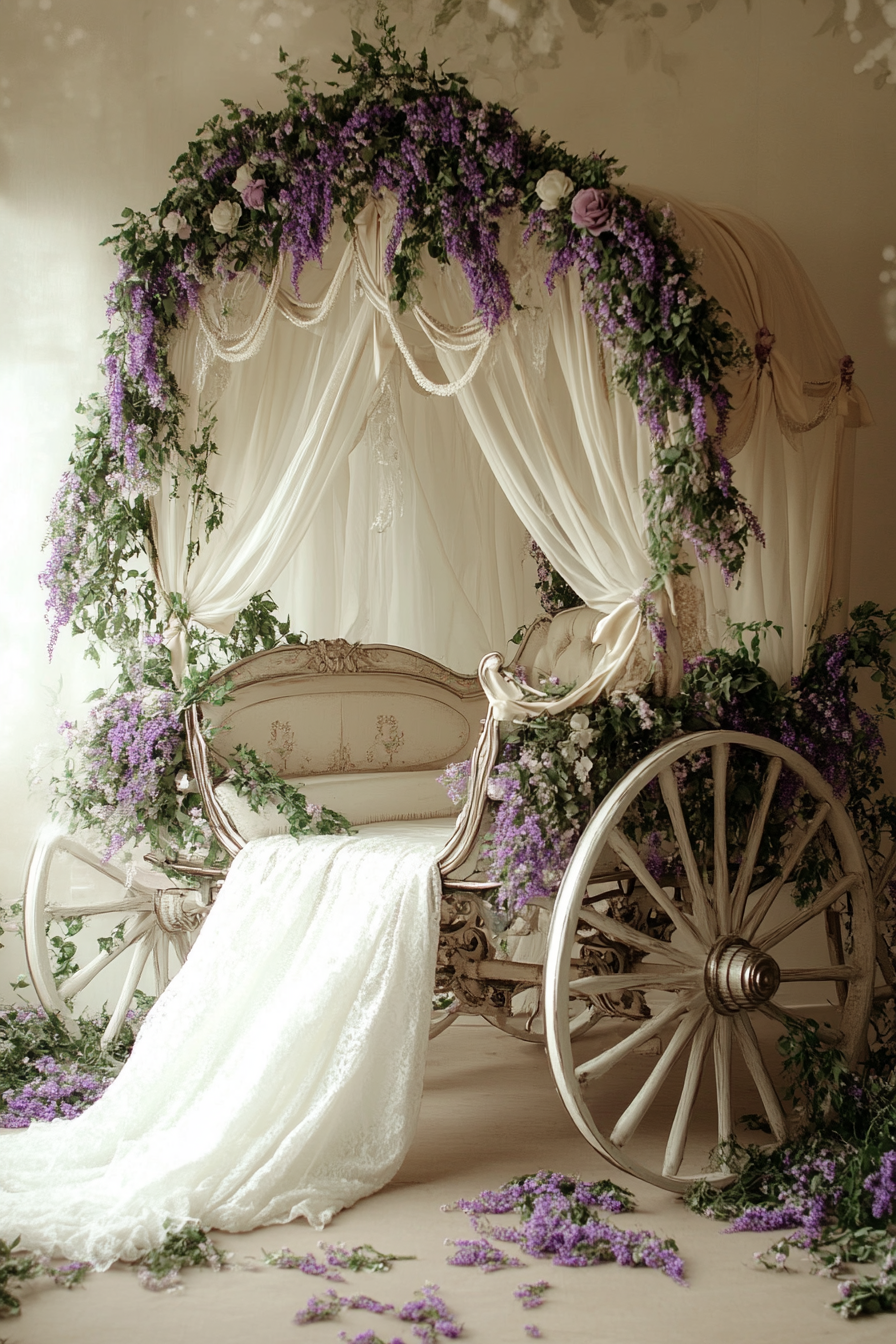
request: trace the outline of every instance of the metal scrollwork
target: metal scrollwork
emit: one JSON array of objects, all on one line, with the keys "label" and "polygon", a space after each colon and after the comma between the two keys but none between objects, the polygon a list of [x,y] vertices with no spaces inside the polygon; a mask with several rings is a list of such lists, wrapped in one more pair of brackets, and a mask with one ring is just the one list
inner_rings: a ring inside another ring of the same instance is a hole
[{"label": "metal scrollwork", "polygon": [[[627,880],[617,893],[602,897],[592,905],[596,912],[605,913],[622,923],[659,941],[669,941],[673,930],[672,922],[662,910],[658,909],[647,891]],[[641,954],[621,942],[612,940],[581,921],[577,934],[580,951],[579,958],[584,976],[632,972],[642,959]],[[650,1016],[650,1009],[641,990],[626,990],[608,995],[594,994],[590,996],[596,1007],[609,1016],[642,1019]]]}]

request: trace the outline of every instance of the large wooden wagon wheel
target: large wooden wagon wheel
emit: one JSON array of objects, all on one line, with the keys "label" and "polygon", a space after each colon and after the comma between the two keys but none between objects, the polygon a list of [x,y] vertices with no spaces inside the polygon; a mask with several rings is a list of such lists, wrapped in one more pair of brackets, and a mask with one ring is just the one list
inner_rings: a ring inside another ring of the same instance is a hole
[{"label": "large wooden wagon wheel", "polygon": [[[155,996],[161,995],[179,964],[184,963],[206,910],[197,891],[154,887],[147,881],[129,880],[126,872],[113,863],[104,863],[88,847],[56,827],[48,826],[41,831],[30,861],[23,907],[24,937],[29,976],[44,1010],[55,1015],[73,1036],[81,1035],[71,1005],[83,994],[94,1009],[107,1004],[111,1015],[101,1040],[106,1047],[117,1037],[145,973],[150,977]],[[73,969],[57,985],[52,939],[78,940],[79,969]],[[79,891],[76,879],[77,864],[89,869]]]},{"label": "large wooden wagon wheel", "polygon": [[[835,1047],[854,1065],[865,1051],[875,971],[875,918],[867,865],[854,827],[845,809],[817,771],[796,753],[764,737],[712,730],[681,737],[652,752],[611,790],[583,832],[557,897],[546,959],[545,998],[548,1052],[558,1092],[581,1133],[607,1159],[630,1174],[679,1193],[701,1175],[721,1184],[732,1178],[724,1168],[706,1171],[710,1150],[733,1135],[756,1143],[758,1137],[738,1125],[741,1114],[763,1114],[776,1141],[786,1140],[789,1121],[779,1094],[776,1039],[801,1012],[781,1001],[788,984],[827,985],[837,1002],[822,1014],[831,1024],[819,1032],[824,1048]],[[669,939],[648,937],[613,917],[613,905],[591,880],[597,862],[608,850],[621,860],[665,916]],[[614,1033],[612,1016],[574,1050],[569,1031],[568,997],[597,998],[630,991],[642,993],[651,1015]],[[572,956],[593,933],[622,945],[635,955],[634,969],[620,974],[583,975]],[[813,926],[824,949],[815,966],[798,966],[785,940]],[[656,815],[662,807],[674,840],[649,852],[632,821]],[[822,865],[806,891],[807,862],[813,857]],[[791,897],[795,878],[808,901],[800,908]],[[678,782],[690,778],[684,808]],[[662,1053],[639,1053],[650,1039]],[[701,1092],[704,1065],[713,1062]]]}]

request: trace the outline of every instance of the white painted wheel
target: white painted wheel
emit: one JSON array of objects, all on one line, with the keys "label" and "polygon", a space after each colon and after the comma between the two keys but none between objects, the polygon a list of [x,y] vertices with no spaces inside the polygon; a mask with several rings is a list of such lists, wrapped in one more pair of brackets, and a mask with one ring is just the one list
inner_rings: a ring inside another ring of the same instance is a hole
[{"label": "white painted wheel", "polygon": [[[195,892],[153,887],[151,875],[129,883],[127,874],[113,863],[103,863],[89,848],[55,826],[42,829],[31,857],[23,905],[25,950],[31,982],[45,1011],[55,1014],[72,1036],[80,1035],[72,1005],[84,994],[94,1008],[107,1003],[111,1015],[101,1042],[107,1046],[116,1038],[145,975],[151,975],[155,997],[164,991],[177,965],[184,962],[205,912]],[[79,942],[79,959],[87,947],[87,960],[57,983],[54,973],[58,960],[51,950],[53,938]],[[86,867],[81,883],[77,882],[78,864]],[[94,938],[100,950],[91,952]]]},{"label": "white painted wheel", "polygon": [[[875,973],[875,924],[870,882],[862,848],[847,812],[817,771],[796,753],[766,738],[713,730],[676,739],[653,752],[611,790],[584,831],[560,887],[549,936],[545,980],[548,1054],[559,1094],[582,1135],[606,1158],[629,1174],[680,1193],[699,1176],[724,1184],[731,1174],[706,1169],[711,1148],[732,1136],[757,1140],[737,1124],[741,1113],[763,1113],[777,1142],[787,1138],[788,1118],[775,1077],[781,1024],[804,1015],[786,1003],[787,985],[833,986],[840,1001],[826,1013],[837,1030],[821,1030],[821,1038],[855,1064],[865,1049]],[[597,861],[609,851],[624,864],[667,922],[671,940],[648,936],[613,916],[613,902],[605,910],[591,880]],[[631,990],[645,995],[651,1016],[613,1032],[613,1018],[574,1053],[569,1024],[569,995],[588,1001]],[[675,837],[662,855],[664,887],[647,870],[643,844],[633,843],[624,832],[660,805]],[[591,934],[626,948],[634,964],[625,972],[583,976],[580,964],[571,970],[573,949]],[[805,907],[795,906],[788,885],[812,847],[826,855],[827,870]],[[800,966],[785,941],[799,930],[803,939],[815,929],[825,937],[818,965]],[[748,829],[728,820],[735,761],[740,788],[750,793]],[[686,769],[703,781],[685,819],[676,778]],[[712,1057],[714,1082],[703,1082],[704,1065]],[[771,853],[771,837],[781,835],[780,850]]]}]

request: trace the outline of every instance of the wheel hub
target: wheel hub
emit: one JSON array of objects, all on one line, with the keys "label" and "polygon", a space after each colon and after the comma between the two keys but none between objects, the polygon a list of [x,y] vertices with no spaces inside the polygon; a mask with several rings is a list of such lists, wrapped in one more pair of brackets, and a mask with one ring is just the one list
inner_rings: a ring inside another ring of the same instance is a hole
[{"label": "wheel hub", "polygon": [[736,936],[727,936],[720,939],[713,948],[706,963],[704,980],[707,997],[716,1014],[732,1015],[744,1009],[755,1008],[771,999],[780,984],[780,969],[772,957]]}]

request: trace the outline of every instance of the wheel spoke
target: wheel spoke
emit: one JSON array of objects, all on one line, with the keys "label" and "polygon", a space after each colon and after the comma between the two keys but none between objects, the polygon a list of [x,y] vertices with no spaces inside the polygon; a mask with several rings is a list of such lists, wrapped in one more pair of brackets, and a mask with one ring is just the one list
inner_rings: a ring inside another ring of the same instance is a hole
[{"label": "wheel spoke", "polygon": [[169,940],[160,929],[155,943],[153,954],[156,998],[162,994],[170,981],[169,964]]},{"label": "wheel spoke", "polygon": [[619,1147],[623,1147],[636,1131],[676,1061],[692,1038],[708,1010],[704,1007],[686,1016],[679,1024],[671,1040],[644,1084],[617,1122],[611,1136],[611,1142]]},{"label": "wheel spoke", "polygon": [[651,897],[666,914],[688,941],[696,953],[701,953],[706,946],[697,929],[684,912],[667,894],[649,872],[632,845],[617,827],[608,838],[609,845],[630,869]]},{"label": "wheel spoke", "polygon": [[695,859],[683,812],[675,778],[670,768],[660,771],[658,776],[662,794],[673,828],[690,890],[697,927],[706,944],[714,942],[718,932],[715,915],[709,902],[704,884]]},{"label": "wheel spoke", "polygon": [[[789,1029],[795,1025],[805,1025],[806,1019],[792,1011],[787,1011],[772,1000],[758,1005],[758,1010],[766,1016],[784,1025]],[[824,1026],[816,1024],[814,1029],[818,1039],[822,1044],[835,1047],[839,1046],[843,1041],[842,1033],[831,1030]]]},{"label": "wheel spoke", "polygon": [[831,810],[830,805],[826,801],[818,807],[808,827],[800,833],[787,855],[781,874],[763,889],[750,913],[745,918],[742,935],[747,941],[751,941],[755,933],[769,912],[774,902],[808,845],[815,836]]},{"label": "wheel spoke", "polygon": [[702,1076],[705,1059],[715,1030],[715,1016],[707,1007],[692,1044],[681,1095],[669,1135],[663,1166],[663,1175],[672,1176],[678,1173],[683,1158],[690,1118]]},{"label": "wheel spoke", "polygon": [[729,746],[717,743],[711,750],[714,800],[714,885],[713,889],[715,934],[730,932],[731,919],[727,835],[726,792]]},{"label": "wheel spoke", "polygon": [[185,933],[180,932],[172,935],[171,942],[181,966],[184,965],[191,949],[192,944],[189,938]]},{"label": "wheel spoke", "polygon": [[603,1075],[647,1039],[658,1034],[661,1030],[689,1011],[704,998],[701,991],[694,994],[680,997],[677,1002],[670,1005],[656,1016],[649,1018],[627,1037],[591,1060],[580,1065],[575,1070],[576,1078],[582,1086]]},{"label": "wheel spoke", "polygon": [[713,1041],[713,1055],[716,1089],[718,1128],[718,1142],[723,1143],[729,1139],[734,1129],[731,1088],[732,1024],[731,1016],[720,1015],[716,1021],[716,1029]]},{"label": "wheel spoke", "polygon": [[695,987],[702,979],[702,972],[696,968],[680,968],[670,969],[644,965],[637,971],[584,977],[569,982],[570,996],[590,996],[616,993],[631,989],[661,988],[666,989]]},{"label": "wheel spoke", "polygon": [[104,1048],[108,1047],[117,1036],[133,999],[139,980],[155,943],[155,930],[149,932],[135,950],[127,976],[113,1014],[101,1038],[101,1044]]},{"label": "wheel spoke", "polygon": [[142,914],[135,922],[120,942],[116,943],[108,952],[102,952],[83,968],[75,973],[60,985],[58,991],[61,998],[72,999],[103,969],[121,955],[136,941],[143,936],[155,924],[151,916]]},{"label": "wheel spoke", "polygon": [[144,913],[153,910],[153,903],[151,899],[145,898],[128,899],[124,898],[115,902],[62,907],[64,906],[46,906],[45,918],[58,920],[79,918],[109,914],[129,914]]},{"label": "wheel spoke", "polygon": [[702,966],[705,960],[705,953],[698,955],[687,950],[673,947],[669,944],[653,938],[634,929],[622,922],[601,914],[586,907],[582,907],[578,916],[579,920],[594,928],[612,941],[619,942],[631,947],[640,952],[659,956],[666,960],[687,967]]},{"label": "wheel spoke", "polygon": [[783,764],[781,758],[773,757],[769,763],[766,773],[759,805],[752,821],[743,857],[731,896],[731,921],[732,929],[737,929],[742,920],[768,813]]},{"label": "wheel spoke", "polygon": [[773,1082],[767,1070],[755,1032],[747,1014],[742,1012],[732,1018],[734,1032],[747,1067],[755,1083],[774,1137],[779,1143],[784,1142],[787,1136],[787,1122]]},{"label": "wheel spoke", "polygon": [[777,926],[768,933],[755,940],[755,946],[763,951],[774,947],[830,906],[838,899],[862,880],[860,873],[848,873],[810,905],[798,911],[792,918]]}]

